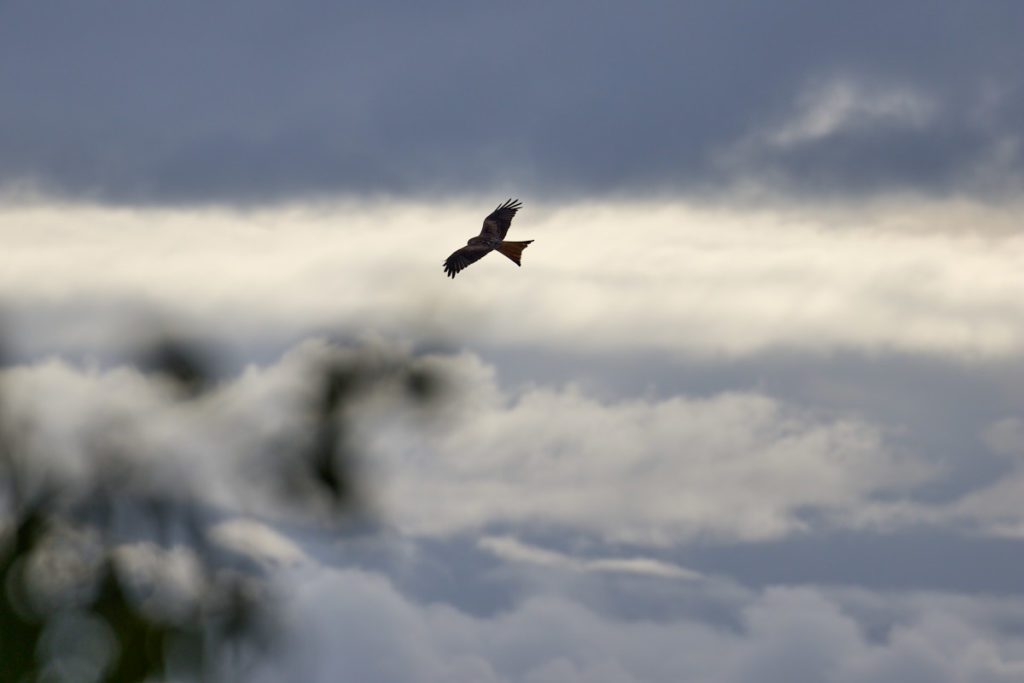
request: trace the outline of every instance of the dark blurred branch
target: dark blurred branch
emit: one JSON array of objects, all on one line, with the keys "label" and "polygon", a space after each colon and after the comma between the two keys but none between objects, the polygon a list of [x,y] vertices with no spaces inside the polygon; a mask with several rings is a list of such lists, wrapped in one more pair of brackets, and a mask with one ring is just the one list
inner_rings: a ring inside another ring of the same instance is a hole
[{"label": "dark blurred branch", "polygon": [[[274,601],[258,570],[210,540],[206,529],[215,518],[193,492],[137,486],[147,478],[130,446],[112,436],[115,431],[96,425],[96,438],[80,444],[93,470],[79,480],[34,470],[32,425],[14,425],[5,407],[4,386],[0,389],[0,682],[53,680],[53,666],[70,665],[41,646],[73,624],[85,641],[90,628],[97,642],[111,641],[109,651],[92,654],[93,680],[112,682],[158,680],[172,674],[176,680],[223,680],[220,666],[232,651],[232,677],[244,681],[244,656],[268,651],[273,645],[276,626]],[[278,465],[255,473],[276,480],[266,488],[277,488],[286,481],[284,504],[315,514],[326,507],[336,518],[357,514],[362,507],[362,481],[354,464],[361,450],[355,431],[356,408],[385,394],[395,401],[424,407],[442,396],[443,380],[408,357],[384,357],[367,349],[349,349],[312,371],[308,404],[299,406],[306,432],[271,446]],[[127,512],[148,534],[158,548],[187,547],[200,566],[197,594],[161,608],[148,598],[159,586],[141,586],[118,558],[118,548],[131,540],[116,523]],[[181,400],[200,409],[214,386],[208,354],[178,339],[163,339],[140,358],[139,369],[180,386]],[[72,590],[65,586],[47,587],[45,573],[38,569],[48,557],[78,556]],[[75,534],[93,539],[97,547],[87,552],[68,539]]]}]

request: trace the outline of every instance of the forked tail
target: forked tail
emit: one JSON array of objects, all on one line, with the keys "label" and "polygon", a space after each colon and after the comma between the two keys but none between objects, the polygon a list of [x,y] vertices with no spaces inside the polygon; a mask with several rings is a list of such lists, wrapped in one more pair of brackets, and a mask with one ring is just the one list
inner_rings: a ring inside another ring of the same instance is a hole
[{"label": "forked tail", "polygon": [[534,240],[528,240],[524,241],[504,241],[496,247],[497,250],[514,262],[517,266],[521,266],[521,258],[523,250]]}]

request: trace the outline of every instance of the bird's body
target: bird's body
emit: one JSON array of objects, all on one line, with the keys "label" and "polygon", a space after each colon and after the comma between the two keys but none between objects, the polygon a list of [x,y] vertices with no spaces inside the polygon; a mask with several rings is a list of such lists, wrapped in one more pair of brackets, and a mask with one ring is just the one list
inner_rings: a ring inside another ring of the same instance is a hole
[{"label": "bird's body", "polygon": [[447,275],[453,278],[459,272],[492,251],[498,251],[520,266],[522,251],[534,240],[518,241],[504,241],[512,219],[523,204],[517,200],[509,199],[494,210],[484,221],[480,234],[469,239],[466,246],[452,253],[444,262],[444,269]]}]

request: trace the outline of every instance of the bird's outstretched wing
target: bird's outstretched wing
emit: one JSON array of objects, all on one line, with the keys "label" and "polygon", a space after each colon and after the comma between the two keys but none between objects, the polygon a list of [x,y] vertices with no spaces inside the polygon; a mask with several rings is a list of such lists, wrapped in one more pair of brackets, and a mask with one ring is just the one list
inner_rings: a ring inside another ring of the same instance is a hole
[{"label": "bird's outstretched wing", "polygon": [[483,236],[494,237],[499,241],[504,239],[508,231],[511,222],[517,211],[522,207],[522,203],[518,200],[509,199],[500,205],[489,215],[484,220],[480,235]]},{"label": "bird's outstretched wing", "polygon": [[451,254],[444,262],[444,270],[449,277],[454,278],[455,274],[459,272],[471,264],[477,261],[494,249],[489,246],[481,244],[472,244],[461,248]]}]

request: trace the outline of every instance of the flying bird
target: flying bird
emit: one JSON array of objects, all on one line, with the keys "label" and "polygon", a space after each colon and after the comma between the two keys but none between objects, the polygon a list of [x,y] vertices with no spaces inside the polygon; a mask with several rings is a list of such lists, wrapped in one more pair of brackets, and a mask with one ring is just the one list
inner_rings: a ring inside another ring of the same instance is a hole
[{"label": "flying bird", "polygon": [[534,240],[518,241],[508,241],[504,240],[513,218],[522,205],[520,201],[509,199],[498,207],[484,219],[483,226],[479,234],[469,239],[467,245],[451,254],[444,262],[444,270],[448,276],[454,278],[456,274],[488,253],[495,250],[512,260],[517,266],[521,266],[521,257],[523,250]]}]

